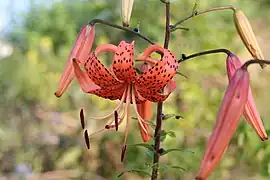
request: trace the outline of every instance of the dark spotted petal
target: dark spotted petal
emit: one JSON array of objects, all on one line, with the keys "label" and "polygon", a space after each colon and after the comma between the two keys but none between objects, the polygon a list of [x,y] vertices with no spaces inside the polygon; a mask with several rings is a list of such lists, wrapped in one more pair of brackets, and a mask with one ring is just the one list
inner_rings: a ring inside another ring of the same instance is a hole
[{"label": "dark spotted petal", "polygon": [[85,68],[88,75],[91,80],[97,85],[102,88],[109,86],[116,85],[120,83],[110,72],[98,59],[97,57],[100,53],[105,52],[113,52],[116,50],[116,46],[107,44],[108,45],[103,45],[98,47],[95,51],[91,53],[88,59],[85,64]]},{"label": "dark spotted petal", "polygon": [[121,99],[126,88],[126,85],[124,84],[117,84],[119,85],[108,86],[104,88],[95,90],[88,92],[89,93],[94,94],[100,97],[112,100]]},{"label": "dark spotted petal", "polygon": [[131,44],[124,42],[126,41],[121,41],[117,48],[116,53],[115,51],[114,59],[112,67],[113,67],[113,71],[117,78],[124,81],[129,82],[133,81],[136,72],[133,68],[134,62],[133,63],[134,49],[134,40]]},{"label": "dark spotted petal", "polygon": [[137,79],[135,82],[136,88],[140,95],[147,99],[151,101],[158,102],[163,101],[167,98],[169,94],[165,95],[158,93],[163,90],[166,85],[171,81],[175,74],[178,67],[178,64],[175,55],[168,50],[160,47],[156,45],[152,45],[146,49],[144,55],[145,53],[146,59],[152,52],[157,51],[158,51],[164,54],[161,60],[156,62],[150,69],[141,75],[137,75]]}]

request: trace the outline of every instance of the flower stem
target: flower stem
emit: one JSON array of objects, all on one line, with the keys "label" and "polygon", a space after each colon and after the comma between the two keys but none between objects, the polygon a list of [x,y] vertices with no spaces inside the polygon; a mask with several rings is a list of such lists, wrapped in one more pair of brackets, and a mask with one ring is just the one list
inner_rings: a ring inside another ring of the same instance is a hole
[{"label": "flower stem", "polygon": [[151,44],[156,44],[148,38],[137,31],[134,30],[130,28],[117,25],[100,19],[93,19],[93,20],[88,23],[88,24],[93,25],[97,23],[103,24],[117,29],[120,29],[127,32],[134,34],[134,35],[138,36],[146,41]]},{"label": "flower stem", "polygon": [[270,64],[270,60],[255,59],[252,59],[247,61],[241,66],[246,69],[247,69],[248,66],[252,64]]},{"label": "flower stem", "polygon": [[178,63],[182,63],[182,62],[192,58],[198,57],[203,55],[212,54],[220,53],[224,53],[228,55],[232,54],[231,53],[229,50],[225,49],[215,49],[213,50],[209,50],[205,51],[192,54],[188,56],[187,56],[184,54],[182,54],[182,57],[179,61],[178,59]]},{"label": "flower stem", "polygon": [[235,13],[236,9],[236,8],[232,6],[220,6],[218,7],[210,8],[203,11],[199,11],[193,10],[192,14],[185,18],[176,22],[176,23],[170,26],[170,30],[173,31],[173,29],[177,27],[177,26],[190,19],[196,16],[204,14],[210,12],[222,10],[227,10],[229,9],[234,11]]},{"label": "flower stem", "polygon": [[[160,138],[162,126],[162,119],[163,115],[162,111],[163,107],[163,102],[159,102],[157,105],[157,109],[156,124],[154,138],[155,142],[154,143],[154,149],[155,149],[154,153],[153,164],[151,180],[157,180],[158,176],[159,162],[160,155],[159,151],[160,147]],[[166,11],[166,24],[165,33],[164,48],[166,48],[167,49],[169,45],[170,35],[170,4],[167,0],[165,3]]]}]

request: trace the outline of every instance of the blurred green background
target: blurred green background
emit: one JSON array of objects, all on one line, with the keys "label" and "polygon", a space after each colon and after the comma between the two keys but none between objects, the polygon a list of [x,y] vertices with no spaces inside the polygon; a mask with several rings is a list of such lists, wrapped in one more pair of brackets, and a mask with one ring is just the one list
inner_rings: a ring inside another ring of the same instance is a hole
[{"label": "blurred green background", "polygon": [[[13,11],[14,2],[10,1],[10,15],[9,30],[2,30],[6,34],[1,33],[1,44],[0,54],[9,50],[6,56],[0,56],[0,116],[0,179],[95,179],[100,180],[111,179],[150,179],[143,173],[125,173],[121,178],[116,177],[125,170],[143,170],[151,173],[151,154],[147,148],[130,145],[142,143],[136,121],[132,121],[132,127],[129,134],[127,156],[124,164],[120,163],[120,157],[123,138],[123,127],[120,128],[120,132],[106,131],[95,136],[91,141],[91,151],[86,149],[79,120],[79,110],[83,107],[86,113],[86,117],[103,115],[111,111],[116,103],[101,99],[92,95],[84,94],[75,80],[66,93],[60,99],[54,96],[57,84],[69,53],[77,34],[81,27],[93,18],[100,18],[121,25],[119,1],[105,0],[74,1],[70,0],[44,2],[32,0],[29,4],[29,8],[25,12]],[[179,71],[189,77],[176,76],[177,88],[165,103],[164,112],[178,114],[184,117],[183,119],[169,119],[164,122],[164,130],[174,132],[176,137],[167,136],[161,144],[164,149],[178,148],[182,150],[169,153],[161,157],[161,179],[194,179],[217,113],[223,94],[228,83],[225,68],[226,55],[208,55],[181,64]],[[226,48],[238,54],[243,60],[251,58],[248,52],[244,47],[234,28],[232,12],[228,10],[211,13],[196,17],[183,24],[189,31],[178,30],[172,33],[170,44],[170,49],[180,58],[182,53],[189,54],[205,50],[219,48]],[[258,179],[262,180],[270,178],[270,146],[268,141],[262,142],[243,118],[227,151],[220,164],[211,175],[209,179],[239,179]],[[246,13],[250,20],[262,49],[266,58],[270,58],[269,48],[270,44],[270,4],[268,0],[251,1],[229,0],[200,0],[198,10],[224,5],[233,5],[241,9]],[[132,27],[139,26],[141,32],[162,46],[164,37],[164,5],[158,0],[135,0],[131,23]],[[253,94],[269,135],[270,133],[269,87],[269,67],[262,70],[255,65],[250,69]],[[118,44],[121,40],[136,40],[136,53],[142,52],[149,44],[131,34],[97,24],[96,31],[96,37],[94,47],[101,44],[108,43]],[[173,23],[191,14],[195,0],[172,0],[171,6],[172,10],[171,18]],[[90,134],[105,126],[106,121],[96,121],[88,119],[87,124]],[[112,60],[105,57],[108,65]],[[154,113],[156,108],[154,103],[153,108]]]}]

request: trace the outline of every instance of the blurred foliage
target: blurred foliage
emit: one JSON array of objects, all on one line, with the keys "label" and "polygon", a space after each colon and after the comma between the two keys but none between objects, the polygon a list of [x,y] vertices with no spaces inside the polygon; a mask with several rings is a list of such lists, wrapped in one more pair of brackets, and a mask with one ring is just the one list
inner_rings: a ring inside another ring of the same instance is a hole
[{"label": "blurred foliage", "polygon": [[[0,126],[0,176],[11,178],[27,177],[29,179],[47,179],[51,178],[60,179],[118,179],[118,175],[124,171],[130,171],[123,174],[119,179],[148,179],[147,172],[151,172],[151,145],[142,145],[136,121],[134,121],[128,140],[127,156],[124,164],[120,163],[123,126],[119,128],[121,132],[103,132],[95,136],[91,141],[92,150],[88,151],[85,146],[78,116],[79,108],[84,107],[86,111],[86,117],[104,114],[114,107],[115,102],[110,102],[82,93],[77,82],[72,83],[67,92],[59,100],[53,95],[70,50],[80,28],[93,18],[100,18],[117,24],[121,23],[119,13],[119,4],[114,1],[104,0],[78,1],[67,0],[48,4],[33,4],[27,13],[19,16],[24,20],[19,24],[13,24],[13,30],[5,37],[15,46],[13,55],[0,61],[0,89],[1,93],[0,102],[1,121]],[[178,114],[184,117],[180,119],[171,118],[165,121],[162,146],[165,152],[161,159],[162,179],[193,179],[198,168],[207,139],[213,126],[220,102],[227,84],[225,68],[225,55],[209,55],[183,63],[180,68],[180,72],[186,75],[188,79],[177,76],[177,88],[166,102],[164,112]],[[189,54],[209,49],[226,48],[246,58],[250,57],[236,34],[231,11],[211,13],[196,17],[183,24],[189,31],[176,30],[171,37],[170,48],[180,58],[182,53]],[[270,179],[270,145],[266,142],[262,143],[247,123],[243,120],[240,124],[228,150],[219,166],[209,179]],[[135,0],[131,22],[131,27],[140,27],[140,32],[161,45],[164,37],[164,6],[159,0]],[[269,32],[270,22],[266,16],[269,11],[270,5],[268,1],[207,0],[199,2],[198,10],[202,10],[211,7],[231,4],[245,11],[250,19],[259,38],[263,38],[264,45],[270,44],[270,36],[263,36],[265,32]],[[268,109],[269,95],[266,90],[270,88],[266,77],[270,73],[251,68],[254,75],[252,83],[255,98],[270,135],[270,113]],[[142,52],[144,48],[148,46],[146,42],[128,33],[97,24],[95,46],[106,43],[118,44],[120,40],[136,40],[136,53]],[[172,23],[191,14],[195,1],[183,0],[172,0]],[[106,122],[94,121],[87,121],[89,131],[94,132],[103,127]],[[105,57],[107,65],[112,61]]]}]

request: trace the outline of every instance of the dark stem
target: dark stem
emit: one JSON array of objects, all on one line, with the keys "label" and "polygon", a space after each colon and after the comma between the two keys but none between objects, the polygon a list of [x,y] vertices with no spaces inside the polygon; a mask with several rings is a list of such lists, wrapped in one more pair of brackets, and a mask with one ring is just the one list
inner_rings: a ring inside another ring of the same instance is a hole
[{"label": "dark stem", "polygon": [[249,65],[254,64],[270,64],[270,60],[266,60],[256,59],[252,59],[247,61],[241,66],[246,69],[247,69]]},{"label": "dark stem", "polygon": [[215,50],[210,50],[197,53],[195,53],[191,55],[187,56],[184,54],[182,54],[182,57],[179,61],[178,59],[178,63],[180,63],[189,59],[197,57],[204,55],[210,54],[223,53],[227,54],[228,55],[232,54],[229,50],[225,49],[213,49]]},{"label": "dark stem", "polygon": [[[154,138],[155,142],[154,143],[154,149],[155,149],[154,153],[153,164],[151,180],[157,180],[158,176],[159,163],[160,153],[159,148],[160,150],[160,138],[162,126],[162,119],[163,115],[162,111],[163,107],[163,102],[159,102],[157,105],[157,109],[156,124]],[[170,3],[166,1],[165,3],[166,9],[166,26],[165,33],[164,48],[168,48],[170,37]]]},{"label": "dark stem", "polygon": [[171,31],[172,30],[177,27],[177,26],[190,19],[196,16],[204,14],[210,12],[222,10],[227,10],[229,9],[234,11],[235,13],[236,9],[236,8],[232,6],[218,6],[220,7],[210,8],[203,11],[199,11],[199,12],[195,10],[193,10],[192,14],[185,18],[181,20],[180,20],[174,24],[170,26]]},{"label": "dark stem", "polygon": [[97,23],[103,24],[108,26],[123,30],[124,31],[131,33],[143,39],[149,43],[151,44],[155,44],[155,43],[145,36],[141,34],[137,31],[130,28],[121,26],[114,24],[108,22],[100,19],[93,19],[93,20],[88,23],[88,24],[93,25]]}]

